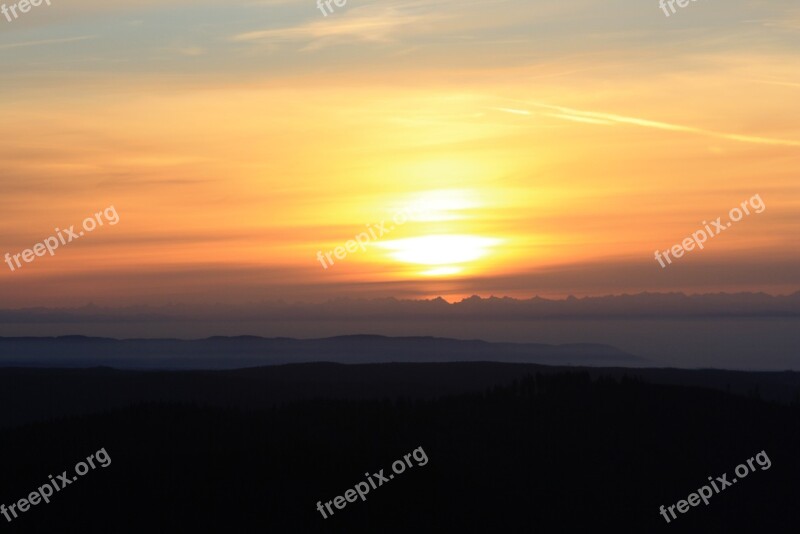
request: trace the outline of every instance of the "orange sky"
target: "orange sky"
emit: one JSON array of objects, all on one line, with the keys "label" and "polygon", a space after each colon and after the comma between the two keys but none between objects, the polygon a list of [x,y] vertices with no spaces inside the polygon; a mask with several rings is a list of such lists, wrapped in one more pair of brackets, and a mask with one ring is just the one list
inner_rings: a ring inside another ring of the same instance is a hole
[{"label": "orange sky", "polygon": [[[269,299],[322,300],[337,296],[534,295],[599,294],[640,291],[797,290],[800,190],[796,173],[800,143],[797,29],[800,12],[787,1],[757,8],[740,1],[722,7],[699,2],[668,20],[656,5],[582,1],[568,8],[553,0],[537,8],[518,2],[352,2],[325,19],[311,2],[265,2],[231,7],[220,2],[120,4],[116,11],[92,1],[52,6],[0,26],[1,208],[0,254],[15,254],[113,204],[121,219],[13,272],[0,264],[0,295],[8,307],[97,303],[116,304]],[[757,193],[768,206],[664,270],[653,260],[654,250],[665,250]],[[317,258],[377,224],[410,207],[423,214],[324,270]]]}]

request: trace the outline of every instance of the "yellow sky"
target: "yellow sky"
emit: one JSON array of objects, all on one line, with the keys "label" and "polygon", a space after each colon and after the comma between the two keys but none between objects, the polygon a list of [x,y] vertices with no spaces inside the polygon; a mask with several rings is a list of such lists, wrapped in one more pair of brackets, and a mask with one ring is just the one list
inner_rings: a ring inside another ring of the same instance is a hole
[{"label": "yellow sky", "polygon": [[[631,27],[616,19],[606,28],[570,24],[570,13],[550,2],[542,13],[500,1],[493,8],[509,8],[489,17],[485,5],[447,2],[354,6],[326,19],[307,4],[266,2],[261,13],[284,9],[283,26],[241,28],[233,16],[214,25],[193,12],[185,24],[177,16],[158,26],[153,6],[125,8],[124,32],[146,32],[155,42],[122,45],[108,30],[90,27],[108,14],[86,2],[87,20],[70,11],[20,25],[0,38],[0,67],[9,81],[0,91],[2,251],[14,254],[112,204],[121,220],[17,270],[0,272],[0,289],[11,306],[46,305],[92,301],[129,303],[197,299],[293,298],[322,299],[344,294],[423,296],[477,294],[543,295],[654,290],[764,290],[774,292],[796,289],[800,194],[796,174],[800,136],[796,51],[769,20],[800,20],[792,10],[770,9],[744,38],[752,47],[734,40],[735,19],[719,24],[699,2],[683,20],[664,20],[657,7],[629,14]],[[757,193],[768,207],[663,271],[653,260],[654,251],[668,248]],[[323,269],[316,252],[329,253],[364,231],[411,207],[425,213]],[[529,38],[522,20],[541,28],[562,24],[567,34],[584,35],[585,42],[573,44],[558,33]],[[556,270],[575,273],[572,286],[535,277]],[[624,280],[614,277],[615,266],[636,271]],[[204,41],[217,39],[223,51],[213,49]]]}]

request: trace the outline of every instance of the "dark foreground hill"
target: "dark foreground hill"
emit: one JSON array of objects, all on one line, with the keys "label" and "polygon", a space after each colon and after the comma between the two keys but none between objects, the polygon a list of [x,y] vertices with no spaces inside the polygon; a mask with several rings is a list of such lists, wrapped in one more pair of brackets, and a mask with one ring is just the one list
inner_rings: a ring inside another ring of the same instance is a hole
[{"label": "dark foreground hill", "polygon": [[[587,371],[541,373],[527,366],[484,364],[442,364],[424,380],[426,366],[342,366],[326,364],[290,366],[289,372],[321,384],[316,398],[303,397],[247,407],[222,407],[175,401],[111,409],[106,413],[44,422],[0,431],[0,457],[4,463],[0,502],[10,506],[65,470],[70,476],[76,463],[103,447],[112,463],[98,467],[9,523],[0,516],[5,532],[154,533],[410,533],[574,533],[578,532],[643,533],[673,532],[722,533],[797,532],[800,520],[796,499],[800,464],[800,407],[703,388],[651,384],[627,378],[593,378]],[[759,455],[770,463],[751,460],[755,469],[719,493],[668,523],[659,513],[659,507],[674,505],[717,477],[735,478],[734,469]],[[480,374],[509,372],[527,372],[482,391],[454,393],[443,371],[474,389]],[[388,480],[355,502],[334,500],[382,469]],[[87,395],[86,370],[61,375],[75,398]],[[215,376],[232,375],[265,386],[256,369],[203,375],[207,387]],[[325,520],[317,509],[317,501],[348,503]],[[389,479],[393,463],[416,450],[404,472]],[[417,394],[396,396],[414,374]],[[388,383],[393,375],[396,384],[380,394],[366,386],[372,377],[374,390]],[[444,396],[431,394],[431,377],[439,378]],[[169,373],[144,373],[153,385]],[[332,391],[325,375],[334,374],[340,389]]]},{"label": "dark foreground hill", "polygon": [[550,374],[573,370],[584,371],[594,378],[603,376],[616,377],[631,376],[649,383],[704,387],[769,400],[800,403],[800,372],[756,372],[713,370],[578,368],[487,362],[457,362],[452,363],[411,363],[344,365],[331,363],[311,363],[222,371],[128,371],[105,368],[69,369],[0,368],[0,428],[72,415],[87,415],[147,403],[176,403],[247,409],[267,409],[277,404],[312,399],[377,399],[390,398],[431,399],[441,396],[480,391],[537,373]]}]

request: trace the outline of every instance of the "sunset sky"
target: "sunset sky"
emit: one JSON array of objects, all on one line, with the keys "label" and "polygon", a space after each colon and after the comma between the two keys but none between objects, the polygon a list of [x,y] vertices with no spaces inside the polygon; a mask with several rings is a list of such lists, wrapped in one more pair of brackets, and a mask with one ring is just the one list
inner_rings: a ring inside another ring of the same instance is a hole
[{"label": "sunset sky", "polygon": [[[785,294],[800,289],[800,9],[795,0],[696,1],[667,18],[656,1],[350,0],[325,18],[313,0],[209,1],[143,1],[51,0],[10,22],[0,17],[0,214],[0,254],[17,254],[113,204],[121,218],[13,272],[0,262],[0,307],[154,304],[177,302],[241,302],[272,299],[320,301],[342,296],[458,299],[472,294],[522,297],[613,294],[646,291],[760,291]],[[665,250],[758,193],[767,206],[663,270],[654,260],[654,250]],[[394,230],[325,269],[316,258],[383,222]],[[400,210],[417,210],[418,218],[398,226],[391,221]]]}]

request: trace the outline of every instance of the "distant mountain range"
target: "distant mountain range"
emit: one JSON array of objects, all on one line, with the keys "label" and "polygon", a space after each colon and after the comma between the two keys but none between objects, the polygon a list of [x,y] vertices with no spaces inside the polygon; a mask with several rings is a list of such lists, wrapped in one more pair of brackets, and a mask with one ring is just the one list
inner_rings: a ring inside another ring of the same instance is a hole
[{"label": "distant mountain range", "polygon": [[[55,357],[61,365],[80,366],[112,363],[116,366],[156,365],[143,359],[149,354],[157,364],[181,368],[204,366],[253,366],[320,360],[338,362],[430,361],[481,360],[583,365],[633,365],[628,356],[636,355],[669,367],[757,370],[800,370],[797,348],[800,344],[800,292],[784,295],[760,293],[724,293],[688,295],[681,293],[647,293],[553,300],[539,297],[528,299],[471,297],[452,304],[440,298],[426,300],[370,299],[337,299],[319,303],[271,301],[238,305],[220,304],[178,304],[162,306],[39,308],[0,310],[0,337],[80,335],[116,339],[160,339],[119,344],[112,341],[93,341],[87,350],[75,339],[53,351],[36,341],[23,345],[0,343],[0,365],[50,365]],[[467,341],[441,353],[422,350],[409,339],[401,348],[362,350],[370,344],[369,337],[355,344],[342,340],[322,345],[285,339],[331,338],[342,335],[372,335],[402,338],[429,336],[452,339],[545,344],[492,346]],[[282,339],[259,341],[237,338],[222,349],[223,342],[190,344],[177,341],[243,335]]]},{"label": "distant mountain range", "polygon": [[219,321],[262,320],[290,321],[372,319],[405,320],[435,319],[482,320],[572,318],[627,318],[746,317],[800,317],[800,290],[790,295],[771,295],[764,293],[724,293],[687,295],[682,293],[645,293],[576,298],[572,296],[558,300],[537,297],[524,299],[473,296],[452,304],[441,298],[423,300],[373,299],[336,299],[320,303],[291,303],[276,301],[237,305],[197,305],[181,304],[162,306],[101,307],[93,305],[69,308],[33,308],[0,310],[0,323],[65,323],[178,320],[215,320]]},{"label": "distant mountain range", "polygon": [[357,335],[305,340],[287,338],[235,337],[214,337],[198,340],[158,339],[130,339],[122,340],[81,336],[0,338],[0,367],[41,367],[72,368],[101,366],[122,369],[233,369],[294,363],[331,362],[350,364],[404,362],[474,362],[478,361],[562,365],[637,367],[648,366],[648,361],[607,345],[591,344],[550,345],[523,343],[492,343],[474,340],[460,340],[430,337],[393,337]]}]

